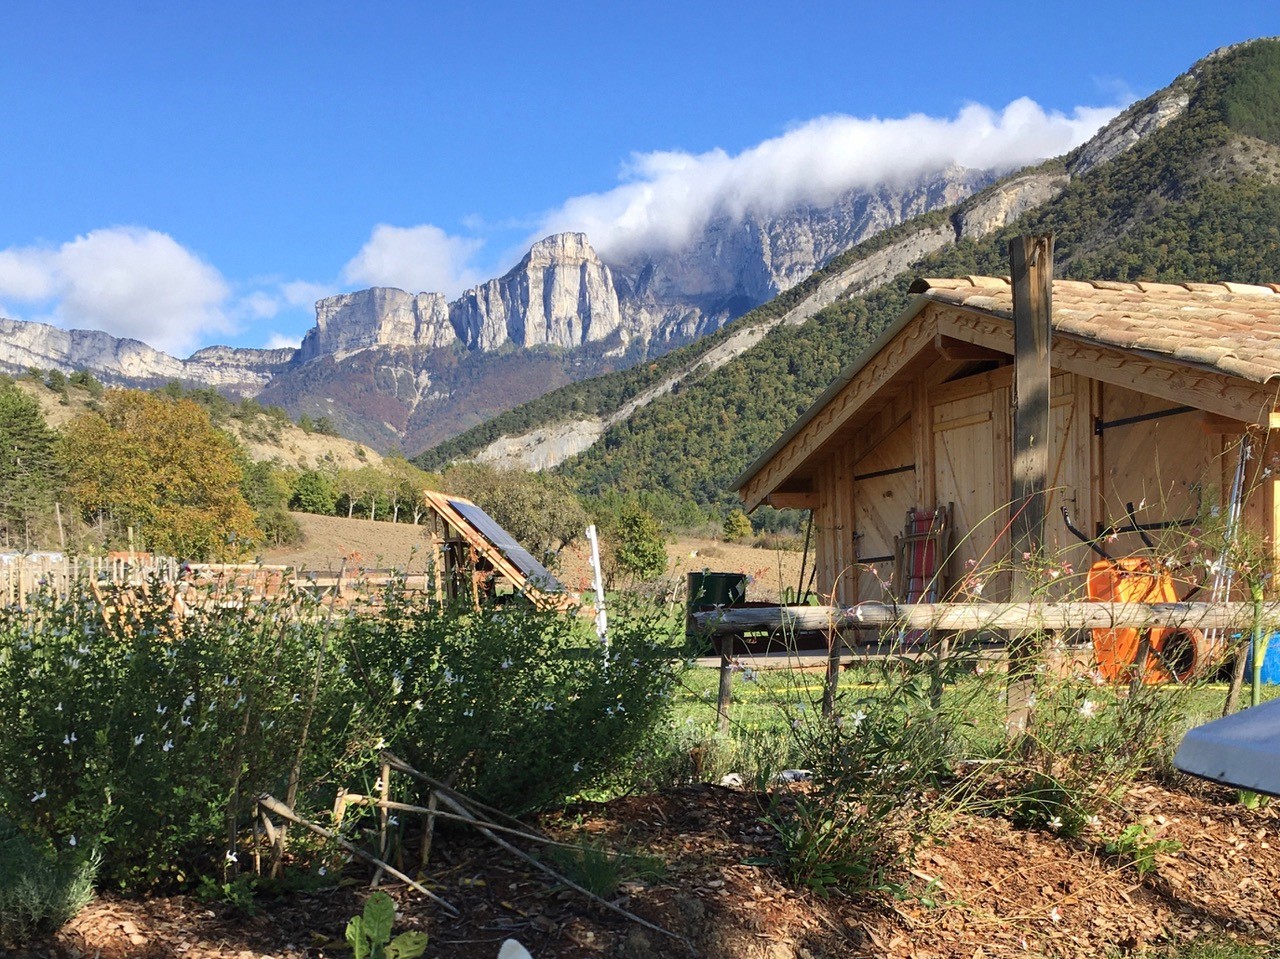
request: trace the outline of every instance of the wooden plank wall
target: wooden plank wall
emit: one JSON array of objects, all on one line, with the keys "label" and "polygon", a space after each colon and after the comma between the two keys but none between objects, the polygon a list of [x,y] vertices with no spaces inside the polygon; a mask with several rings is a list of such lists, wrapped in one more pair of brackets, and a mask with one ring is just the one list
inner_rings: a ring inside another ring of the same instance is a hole
[{"label": "wooden plank wall", "polygon": [[[1138,521],[1144,524],[1193,519],[1220,505],[1237,463],[1234,455],[1224,456],[1224,437],[1204,431],[1199,412],[1190,412],[1106,428],[1099,438],[1101,466],[1095,522],[1124,523],[1127,502],[1136,504]],[[1099,414],[1104,422],[1168,410],[1176,404],[1124,388],[1103,384]],[[1138,536],[1129,534],[1120,536],[1106,548],[1114,555],[1123,555],[1143,549]],[[1162,536],[1152,533],[1152,538],[1174,549],[1188,535],[1172,529]]]},{"label": "wooden plank wall", "polygon": [[906,511],[917,503],[914,468],[904,472],[882,473],[914,466],[915,453],[912,422],[908,421],[897,428],[854,464],[854,476],[883,473],[854,483],[850,488],[854,521],[858,567],[855,600],[883,598],[883,585],[891,580],[894,569],[893,558],[870,563],[869,559],[894,556],[895,537],[902,532]]}]

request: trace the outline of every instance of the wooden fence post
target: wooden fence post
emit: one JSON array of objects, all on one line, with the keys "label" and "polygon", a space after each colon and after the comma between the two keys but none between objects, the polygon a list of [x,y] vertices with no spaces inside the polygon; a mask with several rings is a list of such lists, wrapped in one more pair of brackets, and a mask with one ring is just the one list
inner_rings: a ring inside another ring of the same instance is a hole
[{"label": "wooden fence post", "polygon": [[[1014,320],[1015,360],[1012,400],[1013,412],[1011,532],[1013,569],[1011,599],[1016,602],[1032,600],[1037,566],[1042,565],[1045,515],[1045,487],[1047,482],[1050,416],[1052,286],[1054,238],[1052,234],[1016,237],[1010,242],[1010,262]],[[1010,632],[1008,643],[1008,695],[1006,729],[1011,738],[1025,734],[1033,718],[1037,633]]]}]

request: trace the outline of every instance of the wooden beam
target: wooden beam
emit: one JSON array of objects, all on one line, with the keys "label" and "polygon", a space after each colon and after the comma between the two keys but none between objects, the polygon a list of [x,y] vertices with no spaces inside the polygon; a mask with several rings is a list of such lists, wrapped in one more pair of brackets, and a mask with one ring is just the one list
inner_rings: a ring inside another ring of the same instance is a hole
[{"label": "wooden beam", "polygon": [[1230,418],[1217,414],[1205,412],[1200,415],[1200,424],[1203,431],[1211,435],[1243,435],[1254,425],[1237,419]]},{"label": "wooden beam", "polygon": [[1038,556],[1043,544],[1044,514],[1044,490],[1048,472],[1051,368],[1050,364],[1053,255],[1053,235],[1015,237],[1009,244],[1014,308],[1015,365],[1012,396],[1013,414],[1013,514],[1011,527],[1016,558],[1023,555]]},{"label": "wooden beam", "polygon": [[[1013,551],[1012,600],[1029,602],[1036,587],[1034,570],[1040,563],[1044,543],[1045,495],[1049,461],[1050,389],[1051,374],[1053,234],[1015,237],[1009,247],[1013,299],[1015,362],[1012,396],[1013,413],[1011,530]],[[1010,636],[1007,731],[1012,735],[1025,734],[1030,724],[1034,699],[1035,633],[1017,633]]]},{"label": "wooden beam", "polygon": [[[1230,418],[1280,429],[1280,414],[1273,412],[1277,404],[1276,386],[1255,383],[1212,370],[1205,369],[1060,333],[1054,339],[1051,362],[1055,369],[1085,375],[1091,379],[1165,399],[1175,404],[1186,404]],[[938,311],[936,318],[938,329],[949,335],[987,345],[1012,350],[1013,329],[1007,320],[960,308],[940,305],[929,309]]]},{"label": "wooden beam", "polygon": [[1009,354],[991,348],[952,337],[940,333],[935,336],[935,348],[944,359],[951,361],[1006,361],[1010,359]]},{"label": "wooden beam", "polygon": [[775,492],[768,495],[764,501],[769,505],[778,509],[816,509],[820,503],[819,495],[814,491],[807,492]]},{"label": "wooden beam", "polygon": [[[1157,628],[1231,629],[1251,625],[1256,610],[1251,602],[1193,603],[1188,602],[1152,604],[1078,601],[1058,603],[948,603],[899,605],[868,601],[851,606],[792,606],[720,609],[692,614],[694,625],[712,635],[738,634],[754,631],[816,632],[887,627],[960,632],[997,631],[1030,631],[1132,628],[1142,630]],[[1270,601],[1259,610],[1265,623],[1280,622],[1280,601]]]}]

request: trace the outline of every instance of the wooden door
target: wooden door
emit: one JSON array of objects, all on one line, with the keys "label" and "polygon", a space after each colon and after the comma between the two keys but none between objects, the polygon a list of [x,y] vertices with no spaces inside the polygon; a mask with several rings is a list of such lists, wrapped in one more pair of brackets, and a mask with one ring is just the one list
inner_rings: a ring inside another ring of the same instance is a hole
[{"label": "wooden door", "polygon": [[972,574],[969,584],[980,583],[982,599],[1006,599],[1008,590],[1007,574],[1009,477],[1009,389],[1003,387],[938,402],[933,406],[933,431],[935,482],[938,505],[953,504],[955,536],[952,560],[953,582],[961,586]]}]

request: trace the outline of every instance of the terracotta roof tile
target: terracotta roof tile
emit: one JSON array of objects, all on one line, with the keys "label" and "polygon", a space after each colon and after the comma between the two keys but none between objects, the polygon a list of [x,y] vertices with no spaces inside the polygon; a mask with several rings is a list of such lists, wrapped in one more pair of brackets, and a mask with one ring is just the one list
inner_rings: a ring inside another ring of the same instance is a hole
[{"label": "terracotta roof tile", "polygon": [[[1280,284],[1204,283],[1172,284],[1168,283],[1058,280],[1053,283],[1054,325],[1058,332],[1112,346],[1163,354],[1180,361],[1203,365],[1259,383],[1280,376]],[[934,301],[1006,318],[1012,316],[1012,293],[1008,278],[973,276],[919,280],[913,288]]]}]

